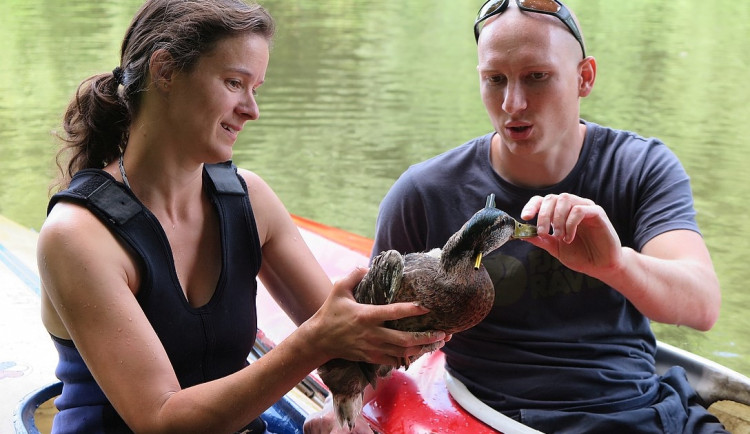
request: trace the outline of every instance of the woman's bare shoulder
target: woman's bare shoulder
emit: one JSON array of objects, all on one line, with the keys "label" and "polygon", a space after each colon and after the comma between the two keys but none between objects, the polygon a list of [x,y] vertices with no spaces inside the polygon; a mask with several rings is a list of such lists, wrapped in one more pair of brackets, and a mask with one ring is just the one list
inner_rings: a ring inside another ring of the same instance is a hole
[{"label": "woman's bare shoulder", "polygon": [[82,237],[86,238],[88,233],[95,232],[101,229],[106,231],[106,228],[100,220],[88,209],[81,205],[69,202],[58,202],[51,210],[43,224],[40,231],[40,241],[53,241],[57,239],[68,239],[71,241]]},{"label": "woman's bare shoulder", "polygon": [[[43,282],[56,275],[55,281],[68,280],[64,276],[74,270],[81,274],[81,278],[91,277],[105,273],[115,273],[121,276],[135,277],[135,268],[132,259],[121,243],[97,216],[81,205],[61,201],[51,210],[40,231],[37,247],[37,258]],[[55,285],[47,285],[49,290]]]}]

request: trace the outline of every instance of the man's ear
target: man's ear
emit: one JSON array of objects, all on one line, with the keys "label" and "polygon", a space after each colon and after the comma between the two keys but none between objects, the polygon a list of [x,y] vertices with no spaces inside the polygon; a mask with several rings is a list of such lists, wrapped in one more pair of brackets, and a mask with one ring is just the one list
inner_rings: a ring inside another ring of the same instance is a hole
[{"label": "man's ear", "polygon": [[164,49],[159,49],[152,54],[149,61],[149,68],[151,80],[155,88],[161,91],[165,91],[169,89],[175,71],[173,59],[170,53]]},{"label": "man's ear", "polygon": [[582,60],[579,64],[579,97],[587,97],[591,92],[593,88],[596,76],[597,65],[594,57],[590,56]]}]

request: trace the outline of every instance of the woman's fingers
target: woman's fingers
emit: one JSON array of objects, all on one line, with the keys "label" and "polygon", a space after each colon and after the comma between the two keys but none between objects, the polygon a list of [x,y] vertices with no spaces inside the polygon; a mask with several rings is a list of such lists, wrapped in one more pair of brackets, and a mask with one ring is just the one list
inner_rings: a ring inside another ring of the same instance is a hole
[{"label": "woman's fingers", "polygon": [[361,267],[356,267],[345,276],[334,283],[333,292],[339,295],[347,294],[348,298],[353,298],[353,291],[369,269]]},{"label": "woman's fingers", "polygon": [[448,336],[443,331],[411,332],[390,329],[385,326],[385,322],[426,314],[429,310],[416,303],[404,302],[384,305],[357,304],[352,295],[354,289],[364,276],[367,270],[362,268],[357,268],[336,282],[331,295],[320,312],[324,316],[320,318],[328,331],[323,334],[328,338],[319,342],[337,352],[346,352],[335,356],[355,360],[360,360],[375,363],[395,365],[408,358],[414,358],[442,347]]},{"label": "woman's fingers", "polygon": [[443,347],[445,344],[446,338],[450,336],[442,331],[416,332],[408,332],[390,329],[384,329],[384,333],[390,336],[384,338],[383,350],[384,354],[388,360],[380,363],[395,365],[399,365],[406,359],[410,359],[414,360],[424,354],[432,352]]}]

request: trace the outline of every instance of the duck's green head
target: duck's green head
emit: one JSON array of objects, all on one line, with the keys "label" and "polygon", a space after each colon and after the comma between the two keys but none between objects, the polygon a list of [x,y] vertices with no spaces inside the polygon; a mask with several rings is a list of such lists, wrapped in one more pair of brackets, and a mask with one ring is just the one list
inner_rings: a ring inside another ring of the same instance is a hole
[{"label": "duck's green head", "polygon": [[503,211],[494,207],[494,195],[490,195],[487,200],[487,204],[470,218],[459,231],[454,234],[445,245],[442,254],[444,261],[453,262],[471,261],[474,268],[479,268],[482,256],[490,253],[512,239],[532,237],[537,235],[536,226],[520,223]]}]

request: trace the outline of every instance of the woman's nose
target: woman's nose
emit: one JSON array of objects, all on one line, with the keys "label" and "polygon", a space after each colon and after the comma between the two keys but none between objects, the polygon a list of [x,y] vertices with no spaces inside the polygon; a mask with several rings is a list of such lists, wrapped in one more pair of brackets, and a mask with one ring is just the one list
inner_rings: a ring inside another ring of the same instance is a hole
[{"label": "woman's nose", "polygon": [[238,106],[238,112],[249,120],[257,120],[259,117],[259,107],[258,107],[255,94],[253,92],[249,92],[246,97],[241,102]]}]

